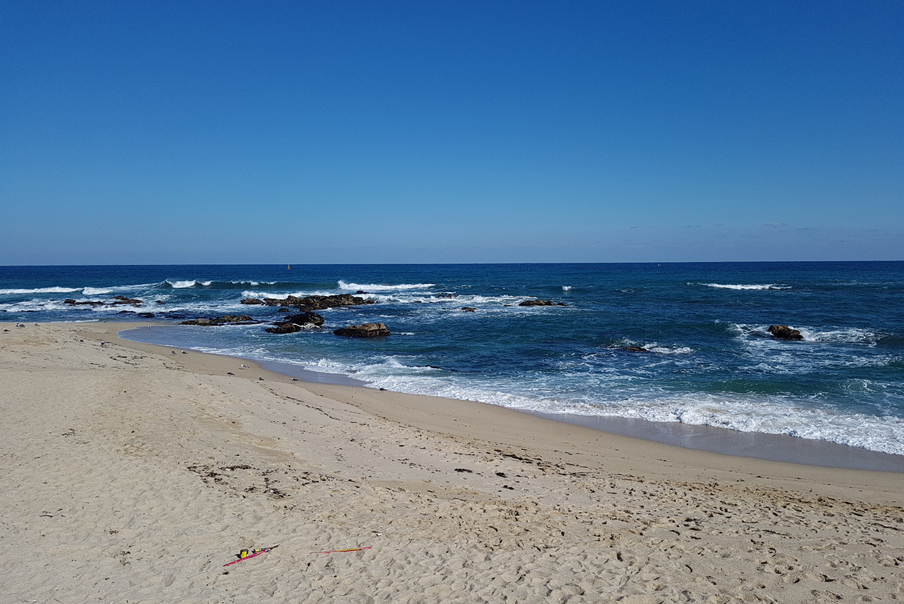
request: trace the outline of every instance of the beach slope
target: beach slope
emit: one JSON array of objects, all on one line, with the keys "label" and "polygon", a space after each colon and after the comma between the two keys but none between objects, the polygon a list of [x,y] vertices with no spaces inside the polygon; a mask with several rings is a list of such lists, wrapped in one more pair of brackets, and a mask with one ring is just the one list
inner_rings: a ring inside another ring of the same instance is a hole
[{"label": "beach slope", "polygon": [[[904,600],[904,474],[838,470],[717,455],[612,435],[486,405],[341,386],[302,383],[239,360],[120,340],[115,333],[135,325],[98,323],[4,325],[0,337],[0,546],[0,600],[7,602],[570,602],[787,602]],[[240,550],[278,545],[276,549],[226,567]]]}]

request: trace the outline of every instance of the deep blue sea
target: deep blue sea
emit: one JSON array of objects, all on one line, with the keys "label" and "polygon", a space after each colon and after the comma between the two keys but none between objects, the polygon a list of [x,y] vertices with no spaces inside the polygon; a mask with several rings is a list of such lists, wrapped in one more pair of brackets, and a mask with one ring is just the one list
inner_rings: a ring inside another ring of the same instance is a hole
[{"label": "deep blue sea", "polygon": [[[63,299],[108,301],[116,294],[145,301],[139,310],[172,327],[144,330],[142,340],[265,361],[282,361],[314,371],[348,375],[377,388],[466,399],[544,413],[624,417],[820,439],[886,453],[904,454],[904,262],[859,262],[855,263],[786,263],[435,265],[126,266],[0,267],[0,322],[130,320],[122,308],[70,306]],[[266,334],[266,325],[203,327],[178,325],[183,319],[243,313],[268,322],[284,317],[274,307],[240,305],[243,298],[359,292],[377,301],[375,305],[318,311],[326,320],[325,328],[286,335]],[[386,338],[362,340],[336,337],[332,329],[365,322],[384,322],[393,334]],[[797,328],[805,338],[799,342],[776,340],[766,330],[771,323]],[[534,298],[563,302],[566,306],[518,307],[518,302]]]}]

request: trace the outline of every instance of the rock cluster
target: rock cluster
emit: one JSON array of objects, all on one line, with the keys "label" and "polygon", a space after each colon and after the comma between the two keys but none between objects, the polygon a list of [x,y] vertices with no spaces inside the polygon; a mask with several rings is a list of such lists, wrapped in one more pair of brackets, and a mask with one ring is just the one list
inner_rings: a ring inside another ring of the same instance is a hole
[{"label": "rock cluster", "polygon": [[276,326],[265,329],[268,333],[275,334],[295,333],[309,327],[319,327],[323,325],[324,321],[323,317],[313,312],[306,311],[286,318],[285,320],[274,324]]},{"label": "rock cluster", "polygon": [[194,319],[182,321],[182,325],[212,326],[229,325],[244,325],[260,323],[245,315],[235,316],[237,315],[224,315],[220,317],[207,319],[207,318]]},{"label": "rock cluster", "polygon": [[68,298],[64,300],[64,304],[72,306],[90,306],[94,307],[99,306],[119,306],[124,305],[139,306],[143,304],[143,301],[139,299],[131,299],[122,295],[112,297],[111,301],[105,302],[100,300],[78,301],[74,299]]},{"label": "rock cluster", "polygon": [[519,306],[566,306],[565,303],[561,302],[556,303],[550,300],[541,300],[538,299],[534,300],[526,300],[520,303]]},{"label": "rock cluster", "polygon": [[376,302],[371,299],[366,299],[348,294],[339,294],[341,295],[320,296],[318,295],[308,296],[301,298],[290,295],[284,299],[266,298],[262,299],[252,298],[248,298],[241,300],[241,304],[252,305],[260,305],[286,307],[294,307],[306,311],[320,310],[328,308],[346,306],[372,304]]},{"label": "rock cluster", "polygon": [[389,336],[390,332],[383,323],[365,323],[361,325],[355,325],[348,327],[338,329],[333,332],[335,335],[349,337],[365,338]]},{"label": "rock cluster", "polygon": [[782,325],[772,325],[767,329],[775,338],[796,341],[803,340],[803,337],[799,331],[788,326]]}]

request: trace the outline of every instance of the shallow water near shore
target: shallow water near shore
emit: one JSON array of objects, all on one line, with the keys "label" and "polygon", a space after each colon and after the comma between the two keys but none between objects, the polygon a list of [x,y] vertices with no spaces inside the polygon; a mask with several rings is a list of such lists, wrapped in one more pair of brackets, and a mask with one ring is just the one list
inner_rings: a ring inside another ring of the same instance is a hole
[{"label": "shallow water near shore", "polygon": [[[735,264],[296,266],[54,267],[0,267],[0,318],[9,321],[129,320],[128,311],[150,313],[167,328],[142,330],[127,338],[288,365],[317,374],[334,374],[390,390],[480,401],[584,422],[640,420],[674,427],[683,447],[706,441],[693,426],[724,428],[741,447],[748,434],[789,435],[792,441],[825,441],[897,456],[904,454],[904,263],[739,263]],[[325,329],[278,336],[265,333],[266,324],[216,327],[180,326],[181,319],[242,313],[268,323],[281,317],[276,308],[240,305],[241,298],[360,292],[376,304],[323,311]],[[352,340],[333,336],[332,329],[365,322],[384,322],[394,335],[378,340]],[[63,301],[109,301],[115,294],[143,300],[141,307],[74,306]],[[770,324],[787,324],[803,333],[803,342],[776,341],[767,331]],[[538,298],[565,306],[519,307],[520,301]]]}]

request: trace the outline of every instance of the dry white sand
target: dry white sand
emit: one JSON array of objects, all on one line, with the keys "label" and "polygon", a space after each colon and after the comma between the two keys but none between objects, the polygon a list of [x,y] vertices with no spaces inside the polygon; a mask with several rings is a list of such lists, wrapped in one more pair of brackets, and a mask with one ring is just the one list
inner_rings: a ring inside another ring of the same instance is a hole
[{"label": "dry white sand", "polygon": [[[347,387],[300,383],[237,360],[118,340],[114,334],[128,325],[82,324],[3,325],[0,334],[0,602],[701,602],[765,601],[770,602],[891,601],[904,597],[904,474],[837,470],[716,455],[620,437],[484,405]],[[277,550],[225,567],[241,549],[277,545]],[[323,554],[312,552],[366,547],[371,549]]]}]

